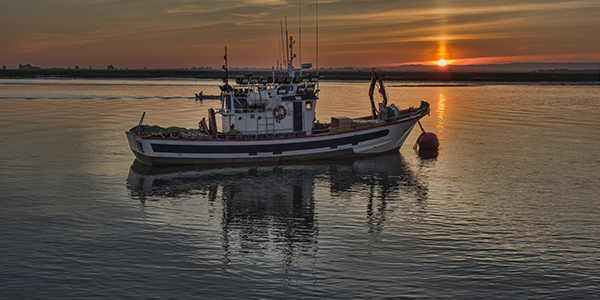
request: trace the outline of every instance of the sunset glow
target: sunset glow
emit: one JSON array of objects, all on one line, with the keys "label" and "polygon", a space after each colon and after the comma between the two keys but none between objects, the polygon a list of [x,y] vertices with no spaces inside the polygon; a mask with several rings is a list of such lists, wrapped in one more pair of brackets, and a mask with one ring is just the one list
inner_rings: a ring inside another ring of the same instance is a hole
[{"label": "sunset glow", "polygon": [[442,59],[438,61],[438,65],[441,67],[446,66],[447,62],[444,60]]},{"label": "sunset glow", "polygon": [[[7,29],[0,31],[0,64],[12,69],[26,63],[44,68],[58,67],[105,68],[110,65],[120,68],[179,68],[206,67],[221,68],[223,48],[228,46],[230,67],[272,67],[281,56],[281,22],[287,16],[288,32],[295,39],[294,50],[299,55],[295,63],[308,62],[316,63],[318,53],[320,67],[392,66],[415,62],[439,66],[443,59],[447,66],[462,64],[454,61],[484,61],[490,63],[537,62],[600,62],[600,20],[597,16],[600,6],[597,0],[557,1],[544,0],[532,3],[514,0],[508,0],[499,4],[470,0],[455,2],[427,0],[411,3],[388,0],[379,1],[375,10],[369,1],[320,1],[318,5],[319,46],[316,45],[317,1],[246,0],[242,1],[229,0],[202,2],[195,0],[148,1],[128,2],[119,0],[44,1],[30,0],[26,1],[3,1],[0,18]],[[298,26],[302,24],[301,37]]]}]

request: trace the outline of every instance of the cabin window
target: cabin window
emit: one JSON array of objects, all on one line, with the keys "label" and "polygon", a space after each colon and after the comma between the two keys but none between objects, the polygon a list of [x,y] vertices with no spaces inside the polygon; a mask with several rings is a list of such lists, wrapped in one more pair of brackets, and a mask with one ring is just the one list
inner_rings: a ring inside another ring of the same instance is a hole
[{"label": "cabin window", "polygon": [[312,110],[312,101],[307,101],[305,104],[305,110]]}]

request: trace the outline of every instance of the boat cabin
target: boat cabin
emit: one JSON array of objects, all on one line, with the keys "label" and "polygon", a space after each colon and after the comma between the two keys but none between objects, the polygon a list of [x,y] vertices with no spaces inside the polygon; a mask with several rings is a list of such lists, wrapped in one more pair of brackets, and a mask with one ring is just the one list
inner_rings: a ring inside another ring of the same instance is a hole
[{"label": "boat cabin", "polygon": [[231,87],[227,83],[221,87],[222,93],[222,107],[219,112],[222,117],[222,131],[241,135],[245,138],[263,138],[305,136],[311,134],[315,117],[315,110],[318,97],[316,85],[319,77],[306,73],[301,75],[257,77],[247,74],[237,77],[235,87]]}]

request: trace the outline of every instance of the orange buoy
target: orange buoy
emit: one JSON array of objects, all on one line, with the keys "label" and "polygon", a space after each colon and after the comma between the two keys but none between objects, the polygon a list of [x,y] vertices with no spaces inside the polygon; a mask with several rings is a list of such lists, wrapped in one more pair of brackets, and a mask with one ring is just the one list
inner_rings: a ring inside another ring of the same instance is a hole
[{"label": "orange buoy", "polygon": [[439,147],[439,141],[437,137],[434,133],[429,132],[425,132],[418,138],[417,142],[420,148],[423,149],[438,149]]}]

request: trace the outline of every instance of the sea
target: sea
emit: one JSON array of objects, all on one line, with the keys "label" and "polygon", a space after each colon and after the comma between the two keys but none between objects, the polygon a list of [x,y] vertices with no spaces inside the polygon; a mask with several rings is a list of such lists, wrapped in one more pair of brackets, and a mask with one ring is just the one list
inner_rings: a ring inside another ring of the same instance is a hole
[{"label": "sea", "polygon": [[[275,165],[151,167],[135,161],[124,132],[137,125],[145,111],[144,124],[196,128],[209,109],[222,107],[218,100],[197,101],[193,94],[218,95],[220,81],[192,79],[83,79],[35,78],[27,79],[0,79],[0,299],[600,299],[600,86],[596,83],[485,83],[385,82],[390,102],[401,108],[418,107],[423,100],[431,103],[431,113],[420,122],[424,131],[436,133],[441,143],[439,151],[419,152],[412,147],[422,130],[417,125],[399,152],[365,159]],[[318,121],[329,122],[332,117],[362,117],[370,114],[369,81],[323,81],[319,84],[320,98],[316,106]]]}]

